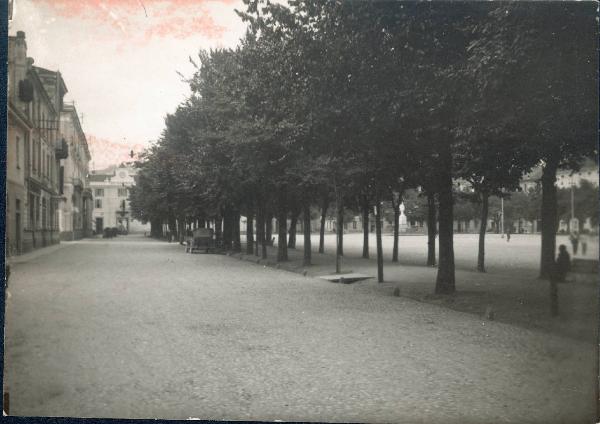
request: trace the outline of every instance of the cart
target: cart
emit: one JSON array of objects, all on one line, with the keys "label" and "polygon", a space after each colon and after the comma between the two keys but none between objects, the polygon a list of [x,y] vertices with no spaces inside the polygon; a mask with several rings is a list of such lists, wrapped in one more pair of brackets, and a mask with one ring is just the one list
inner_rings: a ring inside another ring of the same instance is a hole
[{"label": "cart", "polygon": [[214,233],[212,229],[208,228],[198,228],[193,231],[191,236],[187,237],[186,242],[186,253],[193,253],[196,251],[202,251],[209,254],[212,249],[214,251],[215,246]]}]

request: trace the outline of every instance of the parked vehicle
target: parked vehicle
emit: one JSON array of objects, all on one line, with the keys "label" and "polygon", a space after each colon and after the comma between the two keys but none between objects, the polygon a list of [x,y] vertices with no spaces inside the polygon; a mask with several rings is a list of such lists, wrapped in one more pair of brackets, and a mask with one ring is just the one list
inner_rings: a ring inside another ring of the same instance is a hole
[{"label": "parked vehicle", "polygon": [[186,244],[186,253],[194,253],[194,251],[203,251],[209,254],[212,248],[213,252],[215,247],[214,232],[211,228],[200,228],[193,230],[192,235],[187,237]]}]

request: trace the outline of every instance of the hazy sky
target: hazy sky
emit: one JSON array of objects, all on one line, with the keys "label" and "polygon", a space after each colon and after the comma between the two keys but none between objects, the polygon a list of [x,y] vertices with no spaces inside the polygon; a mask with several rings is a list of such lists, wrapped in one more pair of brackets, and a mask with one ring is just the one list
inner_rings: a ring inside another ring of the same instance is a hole
[{"label": "hazy sky", "polygon": [[16,0],[15,13],[8,29],[12,36],[19,30],[25,31],[29,56],[34,58],[35,65],[54,70],[60,70],[69,90],[65,100],[75,100],[79,113],[83,115],[84,131],[95,137],[117,143],[144,144],[159,137],[164,125],[164,116],[175,108],[189,93],[188,87],[176,71],[188,76],[195,70],[187,57],[195,57],[200,48],[235,46],[246,28],[233,9],[244,9],[240,0]]}]

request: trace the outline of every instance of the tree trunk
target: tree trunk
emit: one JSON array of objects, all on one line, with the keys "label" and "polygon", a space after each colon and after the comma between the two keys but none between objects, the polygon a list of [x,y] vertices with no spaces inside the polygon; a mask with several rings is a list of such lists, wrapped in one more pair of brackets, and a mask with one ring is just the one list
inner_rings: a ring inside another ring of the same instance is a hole
[{"label": "tree trunk", "polygon": [[376,213],[375,217],[376,227],[376,234],[377,256],[377,268],[378,282],[384,282],[383,267],[383,260],[382,237],[382,223],[381,219],[382,211],[381,202],[377,198],[376,205]]},{"label": "tree trunk", "polygon": [[256,245],[255,256],[261,256],[260,250],[264,244],[264,234],[265,228],[263,208],[259,205],[257,207],[256,238]]},{"label": "tree trunk", "polygon": [[176,219],[175,215],[171,212],[169,212],[167,224],[168,224],[168,230],[170,234],[171,239],[170,237],[169,241],[174,240],[176,239],[177,235],[177,228]]},{"label": "tree trunk", "polygon": [[265,240],[268,246],[273,246],[272,236],[273,228],[273,215],[270,211],[265,214]]},{"label": "tree trunk", "polygon": [[285,194],[280,194],[279,198],[278,213],[278,248],[277,261],[279,262],[288,261],[287,246],[287,207],[285,199]]},{"label": "tree trunk", "polygon": [[156,238],[161,238],[162,236],[162,222],[158,219],[153,219],[155,220],[151,220],[151,229],[150,231],[151,237]]},{"label": "tree trunk", "polygon": [[341,259],[343,255],[343,199],[341,193],[336,193],[336,210],[337,214],[336,219],[336,273],[341,273]]},{"label": "tree trunk", "polygon": [[338,216],[339,222],[340,222],[339,241],[339,253],[342,257],[344,254],[344,227],[345,229],[344,220],[344,209],[342,205],[342,209]]},{"label": "tree trunk", "polygon": [[428,240],[428,247],[427,266],[436,266],[436,243],[437,225],[436,214],[435,193],[431,192],[427,192],[428,210],[427,220]]},{"label": "tree trunk", "polygon": [[308,202],[303,206],[303,227],[304,247],[304,251],[303,266],[307,266],[311,265],[311,226],[310,205]]},{"label": "tree trunk", "polygon": [[231,250],[232,246],[233,238],[233,221],[232,212],[229,208],[225,208],[223,215],[223,248],[226,250]]},{"label": "tree trunk", "polygon": [[362,207],[362,212],[363,234],[363,248],[362,257],[368,259],[369,257],[369,204],[366,196],[363,196]]},{"label": "tree trunk", "polygon": [[320,232],[319,249],[318,253],[324,253],[324,243],[325,225],[326,217],[329,204],[329,202],[327,198],[325,198],[322,205],[321,210]]},{"label": "tree trunk", "polygon": [[247,215],[246,228],[246,254],[251,255],[254,253],[254,248],[253,250],[254,245],[253,224],[253,215],[251,210],[249,210]]},{"label": "tree trunk", "polygon": [[482,192],[481,194],[482,200],[481,215],[481,219],[479,235],[479,244],[477,266],[477,270],[480,272],[485,272],[485,238],[487,226],[488,213],[489,207],[489,197],[488,193]]},{"label": "tree trunk", "polygon": [[232,223],[233,235],[232,239],[233,243],[233,252],[241,252],[241,246],[240,223],[240,215],[237,211],[232,214]]},{"label": "tree trunk", "polygon": [[557,161],[547,161],[543,169],[542,176],[542,193],[541,216],[541,253],[540,278],[547,279],[551,277],[553,270],[555,261],[556,241],[556,235],[558,223],[557,204],[557,193],[555,184],[558,165]]},{"label": "tree trunk", "polygon": [[181,216],[178,219],[178,239],[180,244],[183,245],[185,241],[185,217]]},{"label": "tree trunk", "polygon": [[449,145],[444,145],[441,157],[441,163],[444,168],[441,172],[440,179],[439,204],[439,260],[438,271],[435,290],[435,294],[451,294],[455,292],[455,269],[453,245],[453,204],[452,181],[452,158]]},{"label": "tree trunk", "polygon": [[288,244],[288,248],[292,248],[295,249],[296,247],[296,238],[298,218],[299,212],[293,209],[292,213],[290,226],[289,231]]},{"label": "tree trunk", "polygon": [[223,245],[223,219],[221,215],[217,215],[214,220],[215,224],[215,238],[217,245],[217,246],[222,247]]},{"label": "tree trunk", "polygon": [[398,262],[398,250],[399,236],[400,214],[400,207],[401,199],[398,199],[397,205],[394,201],[393,203],[394,215],[394,231],[393,238],[394,236],[393,245],[393,249],[392,262]]},{"label": "tree trunk", "polygon": [[[267,259],[268,255],[267,254],[266,226],[266,219],[265,209],[264,205],[260,205],[258,209],[257,216],[258,214],[257,231],[258,241],[260,245],[261,255],[261,259]],[[258,245],[257,247],[257,257],[258,255]]]}]

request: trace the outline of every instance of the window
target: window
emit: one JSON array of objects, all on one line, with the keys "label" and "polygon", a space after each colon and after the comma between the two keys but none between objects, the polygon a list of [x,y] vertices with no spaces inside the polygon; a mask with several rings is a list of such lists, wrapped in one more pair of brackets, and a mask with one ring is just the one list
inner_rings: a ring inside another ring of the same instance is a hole
[{"label": "window", "polygon": [[98,209],[102,208],[102,199],[95,199],[95,208]]},{"label": "window", "polygon": [[64,166],[61,166],[59,170],[59,192],[61,195],[64,194]]},{"label": "window", "polygon": [[41,165],[42,162],[41,161],[42,152],[41,145],[41,141],[38,141],[37,148],[38,148],[37,155],[37,168],[40,173],[42,172]]},{"label": "window", "polygon": [[103,197],[104,195],[104,190],[102,189],[95,189],[95,197]]},{"label": "window", "polygon": [[119,188],[118,191],[118,196],[121,197],[126,197],[127,195],[127,188]]},{"label": "window", "polygon": [[36,159],[37,147],[37,142],[34,140],[32,144],[32,167],[33,173],[36,173],[37,157]]},{"label": "window", "polygon": [[16,138],[16,168],[19,169],[20,169],[20,138],[18,135]]}]

